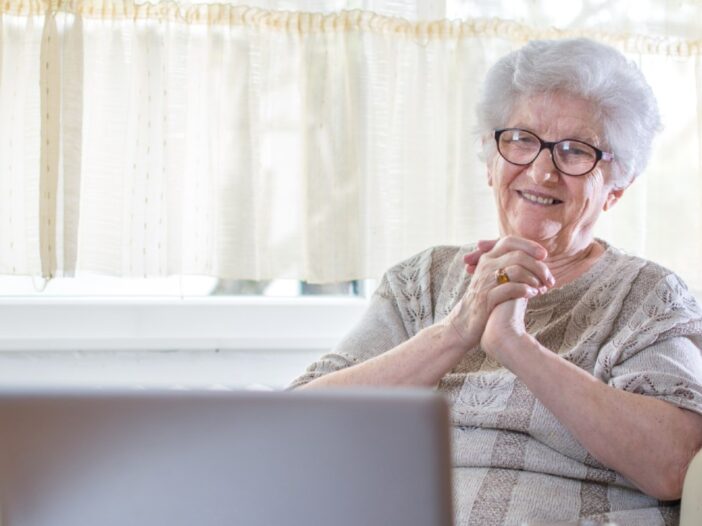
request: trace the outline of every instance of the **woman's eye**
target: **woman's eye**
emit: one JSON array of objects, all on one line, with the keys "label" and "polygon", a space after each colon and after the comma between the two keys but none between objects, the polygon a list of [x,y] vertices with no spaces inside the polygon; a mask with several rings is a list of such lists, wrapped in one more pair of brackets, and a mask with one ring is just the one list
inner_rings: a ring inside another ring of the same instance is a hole
[{"label": "woman's eye", "polygon": [[527,145],[536,144],[537,142],[535,138],[530,136],[519,135],[515,134],[510,138],[512,142],[516,144]]},{"label": "woman's eye", "polygon": [[561,148],[561,152],[563,155],[575,157],[593,157],[594,152],[588,148],[584,148],[574,144],[570,143],[565,145]]}]

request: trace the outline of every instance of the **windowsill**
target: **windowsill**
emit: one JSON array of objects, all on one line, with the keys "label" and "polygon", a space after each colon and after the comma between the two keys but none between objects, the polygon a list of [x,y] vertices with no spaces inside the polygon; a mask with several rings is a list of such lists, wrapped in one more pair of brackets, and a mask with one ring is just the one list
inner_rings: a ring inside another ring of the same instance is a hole
[{"label": "windowsill", "polygon": [[336,297],[283,298],[233,297],[173,298],[160,297],[136,298],[132,297],[48,298],[19,297],[0,299],[0,351],[163,350],[261,350],[274,351],[297,350],[323,351],[332,348],[361,316],[367,305],[367,299]]}]

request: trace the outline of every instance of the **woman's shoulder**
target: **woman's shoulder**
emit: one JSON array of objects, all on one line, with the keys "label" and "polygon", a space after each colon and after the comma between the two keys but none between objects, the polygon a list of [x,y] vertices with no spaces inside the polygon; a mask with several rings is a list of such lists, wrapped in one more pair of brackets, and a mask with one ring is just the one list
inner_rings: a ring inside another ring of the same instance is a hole
[{"label": "woman's shoulder", "polygon": [[386,271],[376,290],[374,295],[393,302],[401,314],[409,335],[414,333],[435,322],[437,313],[437,303],[446,296],[445,283],[455,281],[464,286],[470,278],[464,271],[463,255],[471,251],[475,245],[440,245],[430,247],[403,260]]},{"label": "woman's shoulder", "polygon": [[455,268],[463,269],[463,255],[469,252],[474,248],[475,244],[465,245],[438,245],[427,248],[403,260],[389,268],[384,274],[379,285],[377,292],[382,295],[399,297],[401,301],[424,296],[431,300],[431,304],[435,303],[435,296],[441,288],[449,272],[455,272]]},{"label": "woman's shoulder", "polygon": [[629,283],[629,290],[626,296],[626,302],[640,307],[647,305],[657,304],[659,308],[669,308],[687,310],[691,312],[700,313],[700,307],[683,278],[669,268],[657,262],[638,256],[630,254],[623,250],[609,246],[606,253],[609,257],[609,273],[613,276],[617,276],[622,280]]},{"label": "woman's shoulder", "polygon": [[655,261],[631,254],[621,249],[608,245],[606,253],[610,258],[610,265],[620,271],[628,269],[632,269],[633,273],[633,281],[632,286],[649,291],[658,284],[665,283],[685,290],[689,290],[683,278],[674,271],[667,267]]},{"label": "woman's shoulder", "polygon": [[462,260],[463,255],[471,250],[474,245],[436,245],[425,249],[401,261],[389,268],[386,272],[387,275],[396,276],[420,272],[437,273],[444,271],[453,263],[458,260]]},{"label": "woman's shoulder", "polygon": [[[610,286],[613,293],[606,297],[584,299],[587,305],[603,305],[602,309],[607,315],[603,317],[599,327],[608,329],[601,334],[607,334],[606,340],[600,348],[594,373],[601,380],[608,382],[615,376],[621,375],[628,382],[621,387],[627,390],[640,387],[639,381],[644,378],[658,397],[664,389],[650,381],[653,369],[668,376],[666,380],[660,380],[664,384],[680,372],[681,368],[693,372],[699,351],[690,351],[690,344],[702,349],[702,309],[681,277],[665,266],[651,260],[617,251],[616,263],[602,283],[603,290]],[[659,353],[665,353],[667,358],[661,363],[657,362]],[[636,268],[637,272],[627,273],[627,268]],[[673,367],[674,371],[664,371],[668,367]]]}]

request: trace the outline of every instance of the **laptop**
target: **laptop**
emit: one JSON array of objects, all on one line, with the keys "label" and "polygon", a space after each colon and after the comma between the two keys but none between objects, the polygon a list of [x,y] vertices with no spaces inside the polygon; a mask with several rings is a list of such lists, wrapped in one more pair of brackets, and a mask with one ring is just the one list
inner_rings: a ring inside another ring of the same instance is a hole
[{"label": "laptop", "polygon": [[368,526],[372,525],[441,526],[452,524],[448,410],[444,399],[429,390],[254,392],[48,392],[0,393],[0,525],[5,526],[262,526],[281,525]]}]

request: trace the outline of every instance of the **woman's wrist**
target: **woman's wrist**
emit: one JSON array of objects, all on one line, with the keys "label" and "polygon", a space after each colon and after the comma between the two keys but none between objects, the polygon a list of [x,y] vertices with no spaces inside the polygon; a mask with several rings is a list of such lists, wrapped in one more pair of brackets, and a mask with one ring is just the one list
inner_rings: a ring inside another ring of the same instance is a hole
[{"label": "woman's wrist", "polygon": [[479,345],[480,338],[472,337],[460,330],[455,319],[450,315],[436,325],[442,330],[442,339],[446,347],[451,350],[463,354],[475,348]]},{"label": "woman's wrist", "polygon": [[486,351],[494,357],[498,362],[518,376],[520,375],[519,366],[529,360],[533,360],[533,355],[540,353],[543,349],[540,343],[532,336],[526,332],[519,335],[514,335],[500,339],[500,341],[490,346],[491,348]]}]

